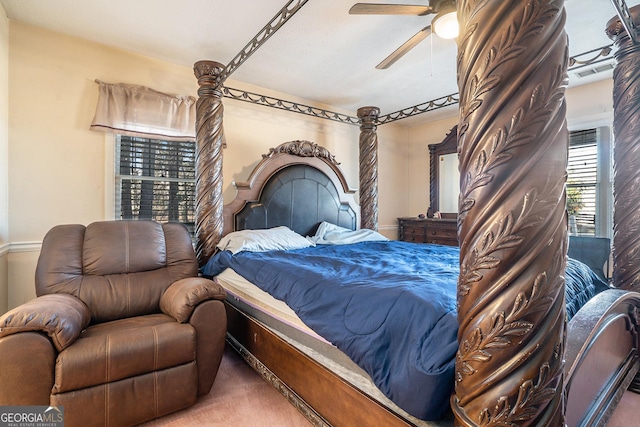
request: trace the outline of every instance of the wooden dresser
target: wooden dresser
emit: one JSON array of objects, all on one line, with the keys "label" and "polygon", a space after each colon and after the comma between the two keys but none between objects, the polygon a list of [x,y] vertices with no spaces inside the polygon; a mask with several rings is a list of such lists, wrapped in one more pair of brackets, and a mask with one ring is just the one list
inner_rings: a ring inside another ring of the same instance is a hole
[{"label": "wooden dresser", "polygon": [[454,246],[458,246],[457,233],[457,219],[452,219],[446,218],[440,219],[430,218],[402,217],[398,219],[399,240],[411,242],[429,243],[433,243]]}]

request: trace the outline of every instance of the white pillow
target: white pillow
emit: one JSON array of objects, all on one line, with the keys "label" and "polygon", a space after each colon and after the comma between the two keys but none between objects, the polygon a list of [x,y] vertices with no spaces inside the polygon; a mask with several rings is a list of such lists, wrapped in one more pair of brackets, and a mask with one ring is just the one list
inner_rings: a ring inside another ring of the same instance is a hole
[{"label": "white pillow", "polygon": [[323,221],[313,237],[307,237],[318,245],[336,245],[356,243],[368,241],[386,241],[390,240],[374,230],[366,229],[351,230],[325,221]]},{"label": "white pillow", "polygon": [[222,238],[217,245],[217,249],[230,251],[234,254],[242,251],[259,252],[274,250],[285,250],[305,248],[311,246],[315,246],[315,244],[285,226],[280,226],[269,229],[251,230],[243,230],[230,233]]}]

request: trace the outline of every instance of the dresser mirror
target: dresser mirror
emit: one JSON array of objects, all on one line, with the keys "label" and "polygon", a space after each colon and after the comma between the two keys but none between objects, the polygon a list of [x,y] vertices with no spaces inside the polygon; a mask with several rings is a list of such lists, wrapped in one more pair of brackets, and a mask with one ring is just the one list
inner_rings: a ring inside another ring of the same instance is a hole
[{"label": "dresser mirror", "polygon": [[441,143],[429,145],[430,159],[430,207],[432,212],[440,212],[443,218],[456,218],[457,212],[459,189],[459,176],[457,146],[457,124],[449,132]]}]

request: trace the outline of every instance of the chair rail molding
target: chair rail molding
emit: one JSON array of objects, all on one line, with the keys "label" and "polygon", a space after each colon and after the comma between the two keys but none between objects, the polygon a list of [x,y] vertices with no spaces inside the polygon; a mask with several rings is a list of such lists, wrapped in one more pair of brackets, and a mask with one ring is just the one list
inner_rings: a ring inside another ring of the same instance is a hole
[{"label": "chair rail molding", "polygon": [[[9,253],[32,252],[39,252],[42,245],[42,241],[33,241],[29,242],[12,242],[6,245]],[[4,247],[0,245],[0,255],[2,255]]]}]

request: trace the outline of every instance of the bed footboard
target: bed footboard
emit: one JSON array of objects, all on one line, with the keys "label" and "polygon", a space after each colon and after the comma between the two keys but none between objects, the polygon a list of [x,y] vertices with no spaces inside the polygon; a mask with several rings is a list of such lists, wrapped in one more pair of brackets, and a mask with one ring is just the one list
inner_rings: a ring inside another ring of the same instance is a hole
[{"label": "bed footboard", "polygon": [[566,410],[566,426],[604,426],[618,402],[631,383],[640,365],[638,349],[638,309],[640,305],[640,293],[611,289],[598,294],[583,307],[569,322],[567,333],[565,376]]}]

